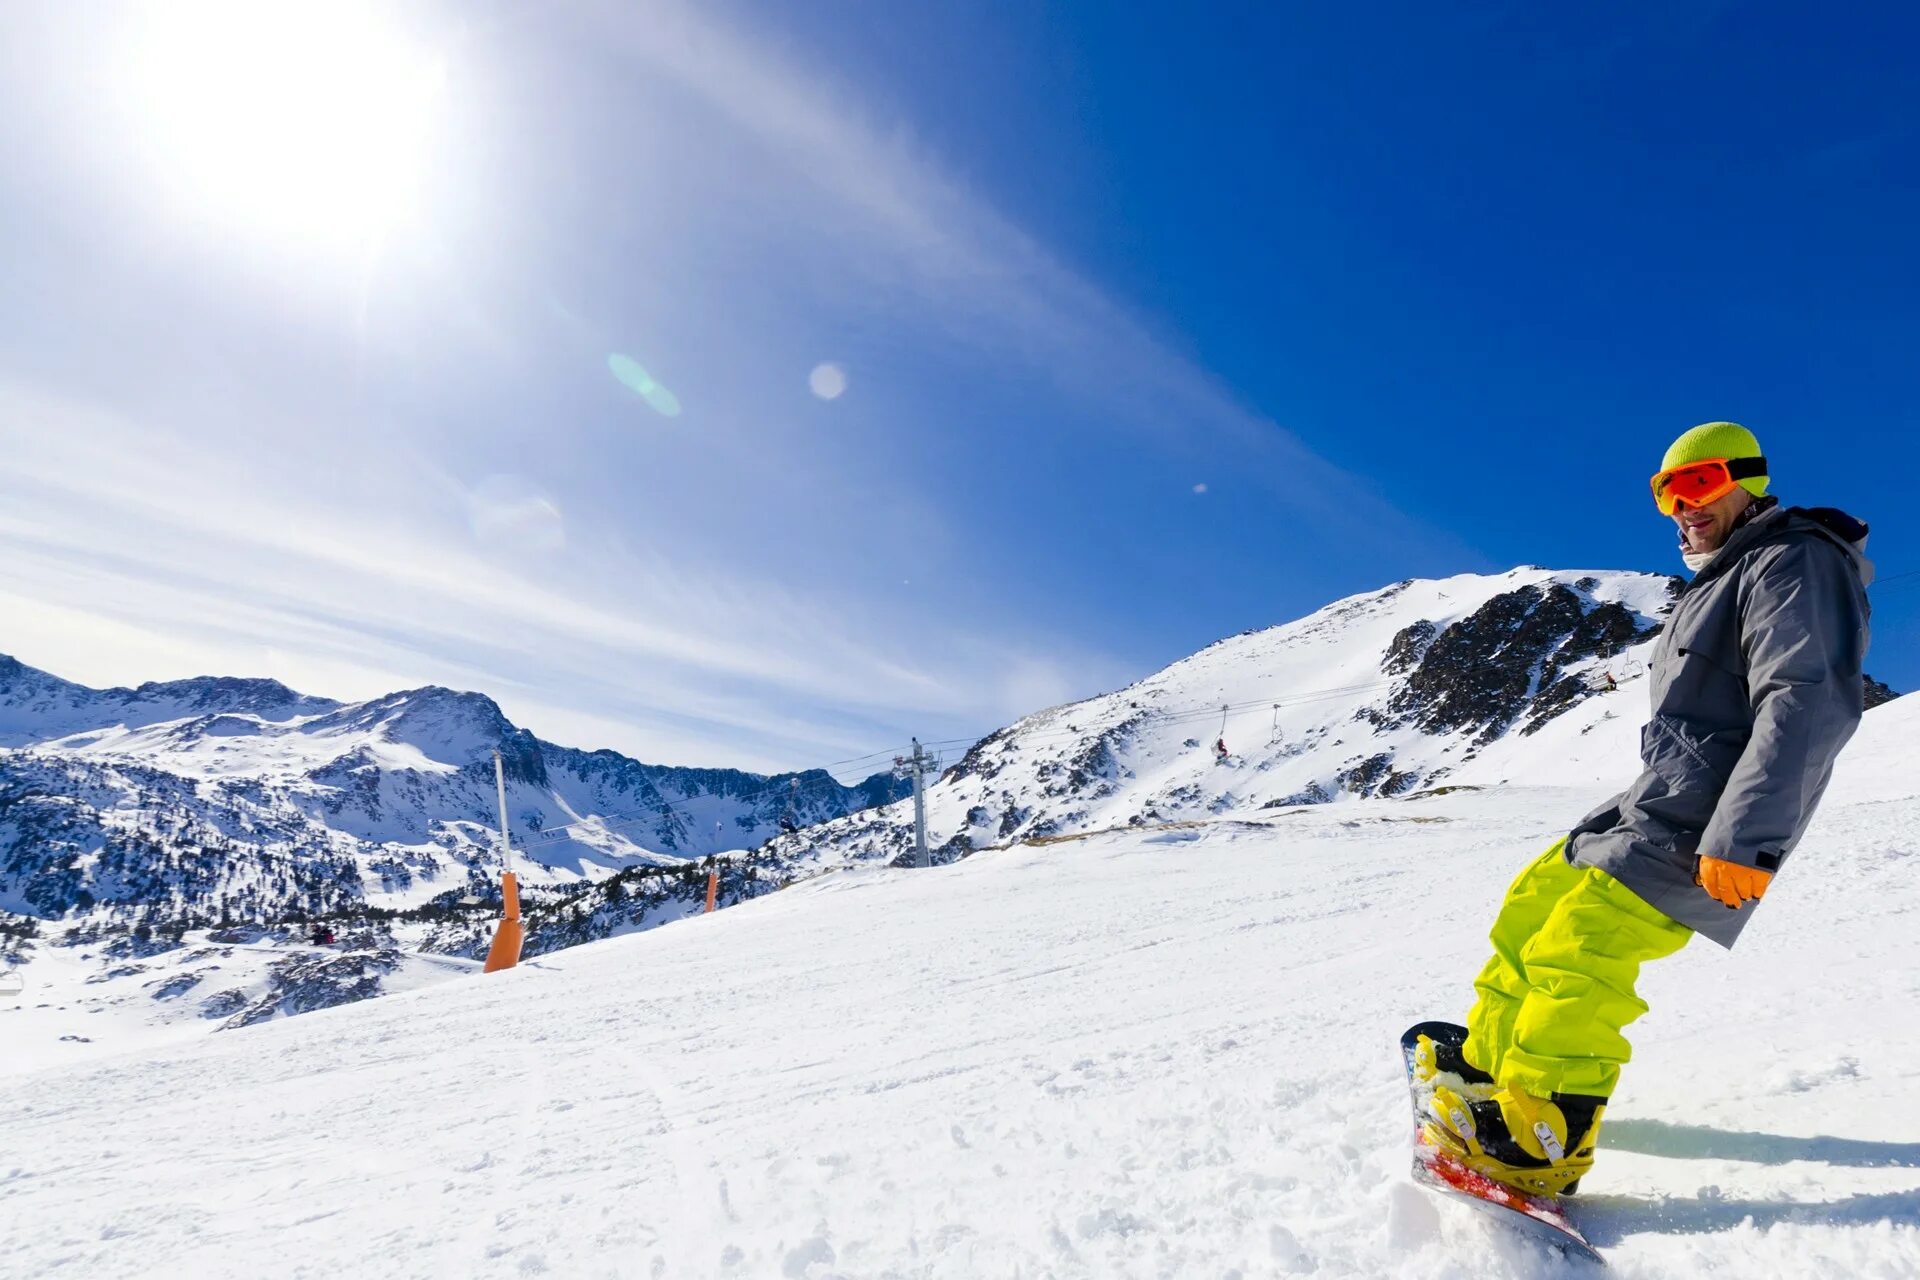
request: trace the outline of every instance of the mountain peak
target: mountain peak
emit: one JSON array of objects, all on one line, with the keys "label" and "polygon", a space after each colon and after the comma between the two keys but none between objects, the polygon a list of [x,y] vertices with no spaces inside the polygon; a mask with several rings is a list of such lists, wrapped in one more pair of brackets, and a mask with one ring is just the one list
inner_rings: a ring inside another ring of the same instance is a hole
[{"label": "mountain peak", "polygon": [[109,695],[124,694],[127,701],[167,702],[186,710],[214,713],[251,713],[272,719],[272,714],[295,710],[310,713],[338,706],[333,700],[302,695],[276,679],[254,677],[199,676],[173,681],[149,681],[129,690],[108,690]]}]

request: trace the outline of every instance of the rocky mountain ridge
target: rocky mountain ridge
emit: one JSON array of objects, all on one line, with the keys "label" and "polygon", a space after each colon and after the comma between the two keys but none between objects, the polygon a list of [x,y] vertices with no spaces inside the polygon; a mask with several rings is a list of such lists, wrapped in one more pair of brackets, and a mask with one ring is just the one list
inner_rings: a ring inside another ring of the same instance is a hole
[{"label": "rocky mountain ridge", "polygon": [[[1299,621],[1227,639],[1120,691],[1032,715],[976,743],[929,788],[929,830],[937,861],[1019,841],[1273,809],[1521,782],[1560,786],[1625,786],[1636,768],[1651,647],[1685,582],[1665,574],[1550,571],[1530,565],[1504,574],[1406,581],[1339,601]],[[910,806],[898,804],[861,812],[772,843],[768,854],[806,867],[902,858],[912,846]],[[1898,695],[1870,679],[1864,692],[1868,706]]]},{"label": "rocky mountain ridge", "polygon": [[485,695],[427,686],[355,704],[304,696],[274,681],[209,678],[97,691],[0,658],[0,908],[45,918],[102,910],[134,913],[156,925],[179,919],[195,925],[339,914],[362,906],[404,909],[490,890],[497,820],[491,753],[502,752],[514,838],[530,885],[580,883],[631,866],[664,866],[760,843],[781,827],[826,820],[900,795],[899,781],[883,774],[848,787],[819,770],[771,776],[736,770],[649,765],[609,750],[583,751],[548,743],[516,725]]}]

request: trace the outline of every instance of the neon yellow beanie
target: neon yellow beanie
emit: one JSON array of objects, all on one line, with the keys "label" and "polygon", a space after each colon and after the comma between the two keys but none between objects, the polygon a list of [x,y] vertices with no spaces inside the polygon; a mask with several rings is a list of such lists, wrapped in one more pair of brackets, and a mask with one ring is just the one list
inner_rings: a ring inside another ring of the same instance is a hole
[{"label": "neon yellow beanie", "polygon": [[[1711,459],[1757,458],[1764,456],[1761,447],[1753,433],[1737,423],[1721,421],[1699,425],[1682,434],[1667,450],[1661,464],[1663,470]],[[1765,496],[1770,478],[1764,475],[1740,480],[1736,482],[1756,497]]]}]

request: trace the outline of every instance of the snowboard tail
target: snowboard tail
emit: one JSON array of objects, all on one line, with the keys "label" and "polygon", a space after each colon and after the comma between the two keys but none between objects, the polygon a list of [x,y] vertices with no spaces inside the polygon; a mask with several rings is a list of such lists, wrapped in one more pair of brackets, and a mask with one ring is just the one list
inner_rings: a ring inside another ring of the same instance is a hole
[{"label": "snowboard tail", "polygon": [[1411,1175],[1417,1184],[1469,1204],[1564,1253],[1604,1264],[1604,1259],[1572,1222],[1559,1198],[1536,1194],[1510,1187],[1467,1165],[1453,1153],[1437,1146],[1425,1132],[1431,1088],[1414,1078],[1414,1056],[1419,1035],[1457,1044],[1465,1041],[1466,1029],[1456,1024],[1426,1021],[1409,1028],[1401,1037],[1401,1049],[1411,1097],[1414,1123],[1414,1156]]}]

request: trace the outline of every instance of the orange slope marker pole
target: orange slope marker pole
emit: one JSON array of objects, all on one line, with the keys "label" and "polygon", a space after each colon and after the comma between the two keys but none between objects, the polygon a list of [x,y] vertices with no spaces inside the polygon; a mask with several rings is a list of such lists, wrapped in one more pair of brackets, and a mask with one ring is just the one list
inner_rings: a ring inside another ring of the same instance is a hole
[{"label": "orange slope marker pole", "polygon": [[520,914],[517,880],[512,872],[504,872],[502,879],[504,912],[491,943],[483,971],[489,973],[512,968],[517,965],[524,942],[524,927]]},{"label": "orange slope marker pole", "polygon": [[718,868],[710,870],[704,913],[710,913],[715,909],[718,884]]},{"label": "orange slope marker pole", "polygon": [[521,920],[517,880],[511,869],[511,850],[508,832],[503,763],[500,754],[497,750],[494,754],[500,813],[500,834],[502,857],[503,916],[498,925],[482,971],[488,973],[514,968],[518,964],[524,941],[524,926]]}]

